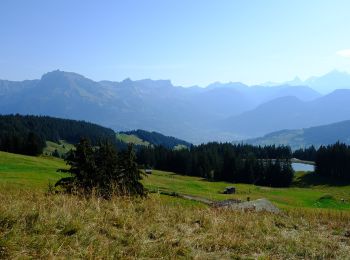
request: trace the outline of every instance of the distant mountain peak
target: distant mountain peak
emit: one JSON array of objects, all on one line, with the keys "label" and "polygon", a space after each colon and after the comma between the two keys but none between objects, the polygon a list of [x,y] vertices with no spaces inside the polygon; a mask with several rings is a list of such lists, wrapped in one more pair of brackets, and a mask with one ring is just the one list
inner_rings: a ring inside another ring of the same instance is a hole
[{"label": "distant mountain peak", "polygon": [[60,71],[62,70],[56,69],[58,70],[53,70],[55,71],[48,72],[42,75],[41,80],[46,80],[50,79],[54,80],[63,79],[83,79],[91,81],[92,80],[88,79],[81,75],[73,72]]},{"label": "distant mountain peak", "polygon": [[127,82],[125,83],[129,82],[132,82],[132,80],[128,77],[129,78],[125,78],[122,82]]},{"label": "distant mountain peak", "polygon": [[314,76],[309,78],[304,81],[297,77],[292,80],[281,83],[269,82],[262,84],[264,86],[277,86],[281,85],[298,86],[307,86],[313,89],[322,94],[327,94],[337,89],[350,89],[350,75],[348,72],[339,70],[338,69],[334,69],[323,75],[319,76]]},{"label": "distant mountain peak", "polygon": [[243,88],[247,88],[248,86],[240,82],[228,82],[224,83],[217,81],[215,82],[210,84],[205,88],[209,89],[224,88],[233,88],[238,89]]},{"label": "distant mountain peak", "polygon": [[350,74],[344,71],[334,70],[333,70],[322,76],[318,77],[312,77],[306,80],[305,84],[320,92],[321,93],[326,94],[331,92],[337,89],[349,89],[350,87]]},{"label": "distant mountain peak", "polygon": [[350,77],[350,74],[345,71],[341,71],[337,69],[335,69],[325,74],[318,77],[316,76],[311,77],[304,82],[311,82],[316,81],[322,79],[334,79],[338,78],[343,79],[344,77],[346,78]]},{"label": "distant mountain peak", "polygon": [[303,82],[297,75],[294,79],[288,82],[285,83],[291,85],[297,86],[295,85],[303,85]]}]

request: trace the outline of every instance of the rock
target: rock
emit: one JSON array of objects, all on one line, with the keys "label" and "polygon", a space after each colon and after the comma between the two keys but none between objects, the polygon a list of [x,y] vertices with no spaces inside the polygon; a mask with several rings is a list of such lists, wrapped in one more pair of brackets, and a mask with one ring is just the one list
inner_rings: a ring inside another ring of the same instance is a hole
[{"label": "rock", "polygon": [[273,205],[269,200],[262,198],[263,199],[259,199],[251,201],[241,202],[237,202],[237,200],[228,200],[214,203],[213,206],[216,207],[223,207],[229,209],[235,210],[250,211],[261,212],[280,213],[280,209]]},{"label": "rock", "polygon": [[214,207],[227,207],[233,204],[241,203],[243,201],[236,199],[231,199],[227,200],[219,201],[212,203],[213,208]]}]

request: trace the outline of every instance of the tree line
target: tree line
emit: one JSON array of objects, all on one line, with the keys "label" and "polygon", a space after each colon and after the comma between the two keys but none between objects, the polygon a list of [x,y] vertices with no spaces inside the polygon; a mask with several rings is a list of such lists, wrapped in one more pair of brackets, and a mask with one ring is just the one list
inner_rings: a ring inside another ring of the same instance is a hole
[{"label": "tree line", "polygon": [[316,156],[317,150],[314,146],[312,146],[305,148],[301,148],[294,151],[293,153],[293,157],[294,157],[301,160],[310,161],[314,161],[316,160]]},{"label": "tree line", "polygon": [[321,146],[317,151],[315,161],[315,172],[320,175],[324,176],[329,177],[336,180],[343,180],[350,181],[350,146],[343,143],[337,143],[330,145],[325,146]]},{"label": "tree line", "polygon": [[313,146],[305,148],[301,148],[293,152],[293,157],[297,158],[301,160],[314,161],[315,163],[315,173],[325,177],[329,177],[335,180],[350,180],[350,146],[343,143],[338,142],[330,145],[321,146],[317,149]]},{"label": "tree line", "polygon": [[194,146],[188,149],[176,150],[168,149],[162,146],[150,147],[144,147],[139,150],[137,156],[139,164],[144,166],[191,176],[197,176],[216,181],[221,181],[238,182],[277,187],[285,187],[290,185],[292,181],[294,173],[290,161],[292,154],[291,149],[286,146],[264,146],[264,147],[240,144],[222,143],[211,142],[211,143]]}]

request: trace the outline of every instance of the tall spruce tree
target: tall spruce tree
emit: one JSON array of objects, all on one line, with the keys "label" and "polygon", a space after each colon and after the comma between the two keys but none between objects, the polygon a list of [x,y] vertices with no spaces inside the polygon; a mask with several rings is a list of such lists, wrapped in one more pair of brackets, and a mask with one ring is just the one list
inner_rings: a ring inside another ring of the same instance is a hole
[{"label": "tall spruce tree", "polygon": [[139,182],[142,178],[143,173],[140,171],[136,162],[136,155],[133,149],[133,145],[129,145],[127,149],[121,153],[119,161],[119,182],[121,190],[124,194],[135,195],[144,195],[145,191],[143,185]]}]

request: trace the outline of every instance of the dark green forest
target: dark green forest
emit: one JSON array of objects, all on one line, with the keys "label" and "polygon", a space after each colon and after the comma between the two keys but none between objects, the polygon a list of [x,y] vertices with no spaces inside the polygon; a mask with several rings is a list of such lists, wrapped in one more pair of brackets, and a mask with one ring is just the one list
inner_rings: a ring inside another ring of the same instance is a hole
[{"label": "dark green forest", "polygon": [[335,144],[326,146],[322,146],[317,150],[315,162],[316,167],[315,168],[315,172],[320,175],[324,176],[329,177],[335,180],[343,180],[350,181],[350,146],[343,143],[336,142]]},{"label": "dark green forest", "polygon": [[138,163],[147,167],[193,176],[197,176],[216,181],[221,181],[248,183],[267,186],[280,187],[285,187],[290,185],[294,175],[290,160],[293,154],[288,146],[272,146],[258,147],[250,145],[234,145],[230,143],[214,143],[216,142],[194,146],[189,149],[175,150],[168,149],[162,146],[141,148],[138,152]]},{"label": "dark green forest", "polygon": [[178,145],[183,145],[187,147],[191,147],[192,144],[183,140],[173,137],[164,135],[153,131],[151,132],[143,130],[137,129],[139,130],[136,130],[120,132],[128,135],[134,135],[138,137],[144,141],[148,142],[153,145],[156,146],[162,146],[171,149],[177,146]]},{"label": "dark green forest", "polygon": [[46,116],[16,115],[0,115],[0,150],[8,152],[30,155],[37,155],[41,154],[46,144],[46,141],[59,142],[59,140],[64,140],[73,144],[78,143],[81,137],[85,137],[89,139],[94,146],[101,140],[107,140],[117,146],[117,141],[115,137],[115,132],[111,129],[100,126],[89,122],[55,118]]}]

